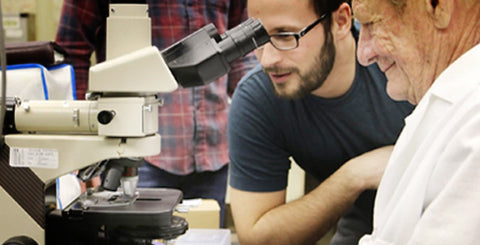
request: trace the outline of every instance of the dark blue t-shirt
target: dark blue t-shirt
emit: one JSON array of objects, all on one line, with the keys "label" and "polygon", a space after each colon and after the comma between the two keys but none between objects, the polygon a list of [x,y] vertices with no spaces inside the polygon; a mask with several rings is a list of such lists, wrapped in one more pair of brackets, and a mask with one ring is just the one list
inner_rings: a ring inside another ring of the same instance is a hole
[{"label": "dark blue t-shirt", "polygon": [[[329,99],[320,98],[310,94],[303,98],[296,100],[278,98],[274,93],[274,89],[267,75],[262,70],[260,65],[249,72],[238,85],[233,97],[228,120],[228,132],[230,163],[230,185],[235,188],[246,191],[265,192],[282,190],[286,188],[291,155],[299,166],[319,181],[323,181],[349,159],[381,146],[394,144],[404,124],[404,118],[412,111],[413,106],[406,102],[395,102],[386,95],[386,78],[376,64],[365,68],[357,63],[355,79],[349,91],[339,98]],[[359,238],[364,234],[371,231],[374,191],[366,191],[361,195],[352,208],[340,221],[334,240],[336,244],[357,244]]]}]

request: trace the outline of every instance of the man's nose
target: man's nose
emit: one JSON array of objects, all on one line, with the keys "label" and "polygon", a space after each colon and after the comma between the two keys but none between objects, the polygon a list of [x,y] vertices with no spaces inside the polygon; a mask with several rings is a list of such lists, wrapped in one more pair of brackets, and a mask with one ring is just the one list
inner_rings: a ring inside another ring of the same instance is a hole
[{"label": "man's nose", "polygon": [[371,35],[367,31],[363,30],[361,30],[365,28],[361,28],[360,31],[359,40],[357,46],[357,57],[360,64],[364,66],[367,66],[371,64],[376,61],[376,57],[377,55],[375,51],[374,41]]},{"label": "man's nose", "polygon": [[281,61],[282,57],[281,51],[277,49],[270,43],[266,43],[259,52],[260,52],[259,60],[263,67],[270,67],[274,66]]}]

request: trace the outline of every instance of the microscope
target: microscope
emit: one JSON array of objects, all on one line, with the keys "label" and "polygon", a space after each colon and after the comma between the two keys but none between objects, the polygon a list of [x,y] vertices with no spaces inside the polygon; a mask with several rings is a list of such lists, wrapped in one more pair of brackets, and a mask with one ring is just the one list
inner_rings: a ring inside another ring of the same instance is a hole
[{"label": "microscope", "polygon": [[[61,244],[151,244],[153,240],[160,239],[171,241],[188,230],[188,224],[183,218],[174,216],[173,211],[182,199],[182,193],[178,190],[162,188],[137,188],[137,170],[145,156],[159,154],[161,136],[157,134],[159,100],[156,94],[174,91],[179,85],[183,87],[202,86],[227,73],[230,69],[229,63],[269,41],[269,37],[259,20],[249,19],[220,35],[213,24],[207,25],[162,51],[151,45],[151,27],[147,3],[118,2],[110,1],[110,14],[107,20],[107,60],[89,68],[89,95],[86,100],[72,101],[48,100],[28,100],[20,98],[8,98],[5,106],[6,112],[3,129],[5,143],[0,150],[0,241],[1,245],[14,244],[26,245]],[[103,185],[92,193],[84,193],[62,209],[55,206],[56,182],[57,177],[79,170],[77,177],[85,181],[102,173]]]}]

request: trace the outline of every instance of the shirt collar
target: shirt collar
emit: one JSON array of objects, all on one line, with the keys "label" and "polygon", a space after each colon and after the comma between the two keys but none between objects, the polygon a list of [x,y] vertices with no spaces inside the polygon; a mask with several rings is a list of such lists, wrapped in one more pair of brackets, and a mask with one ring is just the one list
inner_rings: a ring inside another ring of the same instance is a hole
[{"label": "shirt collar", "polygon": [[435,81],[427,93],[430,93],[451,103],[455,103],[467,93],[480,84],[480,43],[461,56],[444,71],[440,75]]}]

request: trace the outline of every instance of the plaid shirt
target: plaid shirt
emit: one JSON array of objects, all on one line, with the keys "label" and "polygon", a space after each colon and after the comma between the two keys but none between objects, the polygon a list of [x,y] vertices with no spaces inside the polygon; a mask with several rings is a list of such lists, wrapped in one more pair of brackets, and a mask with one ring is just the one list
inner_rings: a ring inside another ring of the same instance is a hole
[{"label": "plaid shirt", "polygon": [[[252,53],[232,63],[232,69],[229,74],[205,86],[179,89],[172,93],[158,95],[163,99],[163,106],[159,107],[159,133],[162,139],[160,155],[146,157],[147,161],[160,168],[177,175],[185,175],[193,172],[214,171],[219,169],[229,162],[226,135],[227,117],[229,106],[227,99],[242,76],[257,63]],[[243,22],[247,17],[245,0],[149,0],[149,11],[152,23],[152,44],[157,46],[161,50],[209,23],[213,23],[221,34]],[[105,25],[108,14],[108,0],[65,0],[56,40],[68,53],[75,70],[77,86],[77,98],[83,99],[87,88],[88,72],[91,54],[95,51],[98,62],[105,61]],[[135,35],[133,32],[124,35]]]}]

